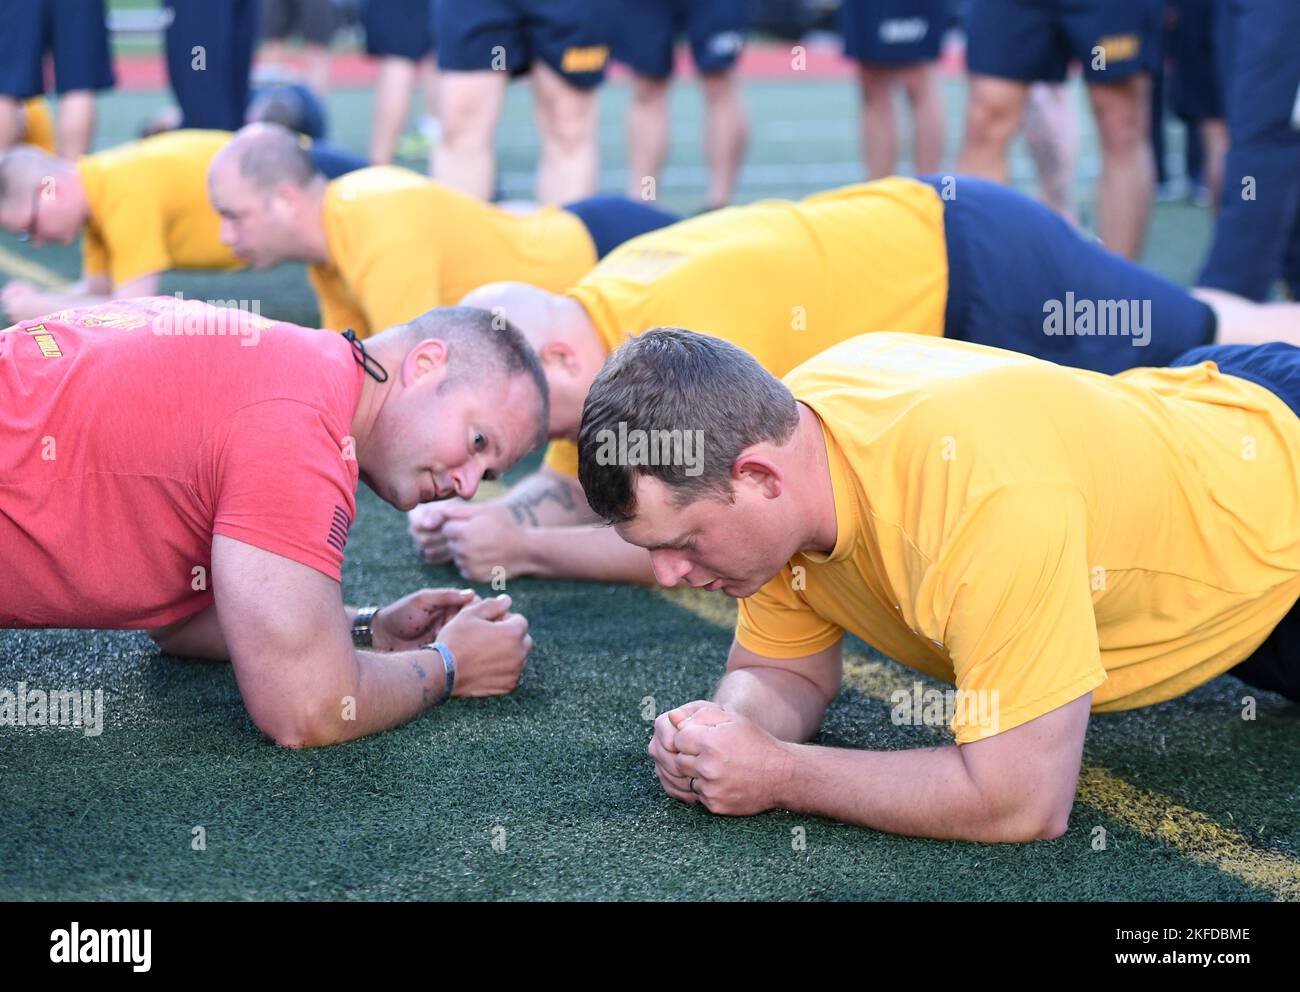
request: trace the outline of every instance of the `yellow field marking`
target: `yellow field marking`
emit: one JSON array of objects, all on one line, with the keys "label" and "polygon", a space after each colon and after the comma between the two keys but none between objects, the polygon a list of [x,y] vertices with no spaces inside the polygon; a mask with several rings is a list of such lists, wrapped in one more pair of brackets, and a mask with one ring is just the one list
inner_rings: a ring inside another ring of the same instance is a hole
[{"label": "yellow field marking", "polygon": [[[1272,894],[1277,900],[1300,901],[1300,861],[1282,853],[1254,847],[1244,835],[1213,820],[1209,815],[1177,803],[1169,797],[1130,784],[1106,769],[1085,764],[1080,773],[1077,801],[1145,837],[1172,846],[1184,856]],[[910,692],[913,680],[922,677],[855,653],[844,659],[844,683],[873,699],[888,703],[892,693],[900,689]],[[661,598],[714,625],[729,629],[735,625],[736,603],[721,593],[707,593],[694,588],[655,590]]]},{"label": "yellow field marking", "polygon": [[23,279],[47,290],[63,289],[68,285],[68,281],[50,269],[0,246],[0,270],[11,277]]},{"label": "yellow field marking", "polygon": [[1279,900],[1300,901],[1300,862],[1284,854],[1255,847],[1239,832],[1221,825],[1202,812],[1177,804],[1167,797],[1131,785],[1104,768],[1084,766],[1079,780],[1078,798],[1089,806],[1147,837],[1168,843],[1193,860],[1215,868],[1271,893]]}]

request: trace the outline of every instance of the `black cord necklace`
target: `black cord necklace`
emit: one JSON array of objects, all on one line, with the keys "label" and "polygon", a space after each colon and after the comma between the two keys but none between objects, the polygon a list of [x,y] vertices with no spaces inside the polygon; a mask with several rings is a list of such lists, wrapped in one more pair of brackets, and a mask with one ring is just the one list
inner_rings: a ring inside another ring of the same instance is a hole
[{"label": "black cord necklace", "polygon": [[381,383],[388,381],[388,373],[380,362],[368,354],[363,343],[358,338],[354,330],[349,328],[342,335],[352,345],[354,361],[362,367],[365,372],[377,381]]}]

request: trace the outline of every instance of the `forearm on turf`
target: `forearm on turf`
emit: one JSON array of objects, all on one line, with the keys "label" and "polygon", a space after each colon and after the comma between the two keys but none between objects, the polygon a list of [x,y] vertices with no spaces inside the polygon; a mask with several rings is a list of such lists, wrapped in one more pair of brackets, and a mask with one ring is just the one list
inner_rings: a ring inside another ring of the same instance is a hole
[{"label": "forearm on turf", "polygon": [[355,681],[345,685],[350,691],[340,693],[337,699],[324,701],[325,711],[301,741],[280,741],[296,747],[323,746],[361,738],[401,725],[444,699],[446,675],[441,655],[437,651],[419,650],[386,653],[355,651]]},{"label": "forearm on turf", "polygon": [[522,527],[557,527],[591,523],[598,520],[587,504],[585,496],[577,479],[544,468],[540,471],[522,479],[505,494],[488,502],[508,510],[517,524]]},{"label": "forearm on turf", "polygon": [[777,790],[779,808],[826,817],[843,822],[908,836],[988,842],[1026,842],[1055,835],[1028,802],[1018,808],[1000,808],[985,799],[967,769],[958,746],[883,752],[802,745],[788,745],[791,759],[782,783]]},{"label": "forearm on turf", "polygon": [[[215,606],[210,606],[188,618],[166,627],[146,631],[160,649],[175,656],[221,661],[230,661],[230,653],[219,623]],[[349,625],[355,618],[359,608],[352,606],[344,606]]]},{"label": "forearm on turf", "polygon": [[653,584],[655,579],[648,552],[621,539],[615,531],[603,525],[560,527],[529,527],[525,532],[526,553],[530,564],[529,574],[545,577],[628,583]]},{"label": "forearm on turf", "polygon": [[814,683],[800,675],[786,671],[764,668],[741,668],[729,672],[720,682],[714,694],[713,701],[743,715],[780,740],[790,742],[805,742],[817,733],[829,703],[822,691]]}]

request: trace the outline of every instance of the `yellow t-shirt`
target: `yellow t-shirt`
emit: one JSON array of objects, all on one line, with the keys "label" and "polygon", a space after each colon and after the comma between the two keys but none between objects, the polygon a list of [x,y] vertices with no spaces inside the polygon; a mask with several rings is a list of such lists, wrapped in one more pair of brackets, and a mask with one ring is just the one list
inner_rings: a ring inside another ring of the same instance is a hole
[{"label": "yellow t-shirt", "polygon": [[526,282],[555,293],[569,287],[596,264],[595,246],[583,222],[566,210],[548,207],[524,215],[501,209],[407,169],[377,165],[349,173],[330,182],[323,209],[330,264],[311,266],[309,276],[319,301],[323,326],[341,331],[350,327],[363,337],[408,320],[434,307],[457,304],[465,294],[487,283],[506,280]]},{"label": "yellow t-shirt", "polygon": [[86,275],[108,274],[116,287],[148,274],[177,268],[228,270],[243,265],[220,239],[220,219],[208,200],[207,173],[212,159],[232,136],[224,131],[179,130],[135,141],[82,158],[77,165],[91,211],[83,243],[83,265]]},{"label": "yellow t-shirt", "polygon": [[23,103],[24,121],[22,141],[39,148],[52,155],[56,153],[55,127],[51,113],[44,97],[38,96],[29,99]]},{"label": "yellow t-shirt", "polygon": [[[1134,369],[1112,378],[973,344],[900,335],[869,335],[843,343],[786,375],[785,382],[820,418],[828,448],[838,531],[831,554],[801,553],[740,607],[736,636],[743,646],[764,657],[795,658],[826,649],[848,629],[897,661],[954,684],[960,691],[951,724],[959,742],[966,743],[1021,725],[1091,691],[1094,712],[1117,711],[1171,699],[1228,670],[1253,652],[1300,596],[1300,420],[1271,391],[1219,372],[1212,363],[1178,369]],[[995,724],[977,718],[995,712]]]},{"label": "yellow t-shirt", "polygon": [[[635,238],[612,252],[568,293],[582,304],[611,352],[627,337],[660,326],[676,326],[722,338],[747,350],[777,377],[829,347],[855,335],[876,330],[943,335],[948,277],[942,202],[933,187],[910,179],[893,178],[830,191],[799,201],[772,200],[712,212]],[[555,471],[577,476],[577,450],[571,441],[552,442],[545,463]]]}]

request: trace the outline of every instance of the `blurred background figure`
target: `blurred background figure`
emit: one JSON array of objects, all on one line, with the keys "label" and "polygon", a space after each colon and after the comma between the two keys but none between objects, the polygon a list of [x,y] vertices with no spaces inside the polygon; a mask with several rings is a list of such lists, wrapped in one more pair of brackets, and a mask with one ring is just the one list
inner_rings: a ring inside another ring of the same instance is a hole
[{"label": "blurred background figure", "polygon": [[167,0],[168,22],[165,31],[166,60],[169,78],[180,112],[179,128],[235,131],[242,125],[248,103],[251,65],[259,28],[260,0]]},{"label": "blurred background figure", "polygon": [[1169,34],[1169,78],[1170,104],[1174,113],[1186,126],[1187,172],[1192,199],[1208,203],[1217,213],[1224,161],[1228,144],[1228,131],[1224,113],[1218,34],[1221,28],[1223,0],[1168,0],[1173,13]]},{"label": "blurred background figure", "polygon": [[418,81],[423,96],[425,109],[420,132],[431,147],[439,135],[439,81],[436,63],[438,0],[366,0],[362,13],[367,52],[380,60],[376,84],[369,158],[376,164],[392,163],[410,113],[411,95]]},{"label": "blurred background figure", "polygon": [[441,76],[442,133],[434,152],[433,175],[441,181],[483,199],[490,199],[496,187],[495,134],[504,104],[507,82],[513,77],[530,72],[540,144],[535,200],[545,205],[559,205],[592,195],[598,187],[597,89],[604,79],[617,11],[611,0],[439,0],[437,27]]},{"label": "blurred background figure", "polygon": [[[104,0],[0,0],[0,149],[24,141],[58,152],[67,159],[76,159],[90,151],[95,132],[95,92],[114,87]],[[45,55],[51,56],[55,89],[59,96],[57,135],[41,96],[46,90]]]},{"label": "blurred background figure", "polygon": [[330,48],[337,25],[337,12],[333,0],[263,0],[262,41],[259,70],[265,67],[274,72],[285,73],[288,67],[286,41],[293,36],[303,40],[301,77],[321,98],[327,94],[330,83],[331,55]]},{"label": "blurred background figure", "polygon": [[748,141],[749,121],[734,68],[744,43],[749,0],[618,0],[618,20],[613,48],[614,58],[633,69],[632,100],[627,119],[628,167],[628,197],[652,200],[670,146],[669,92],[674,60],[674,42],[684,33],[690,41],[693,62],[702,79],[706,107],[704,138],[709,172],[706,211],[731,203]]},{"label": "blurred background figure", "polygon": [[1071,223],[1078,225],[1078,208],[1074,185],[1080,150],[1080,126],[1068,83],[1035,83],[1030,89],[1023,125],[1023,137],[1035,167],[1040,200]]},{"label": "blurred background figure", "polygon": [[967,25],[967,63],[970,74],[965,140],[957,169],[959,173],[1007,182],[1007,148],[1020,126],[1032,82],[1063,83],[1071,58],[1080,61],[1097,125],[1102,163],[1097,196],[1097,233],[1107,248],[1133,260],[1140,256],[1147,229],[1155,183],[1154,157],[1150,142],[1151,76],[1159,67],[1164,0],[971,0]]},{"label": "blurred background figure", "polygon": [[840,10],[845,55],[857,62],[861,99],[861,142],[868,173],[873,180],[896,173],[900,154],[899,130],[893,94],[901,88],[911,109],[913,124],[913,174],[924,175],[940,170],[944,147],[944,115],[937,65],[948,16],[947,0],[843,0]]},{"label": "blurred background figure", "polygon": [[1224,165],[1220,207],[1210,252],[1196,284],[1201,287],[1227,291],[1258,302],[1267,299],[1280,278],[1292,298],[1300,299],[1300,3],[1295,0],[1223,0],[1220,10],[1224,99],[1230,142]]}]

